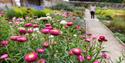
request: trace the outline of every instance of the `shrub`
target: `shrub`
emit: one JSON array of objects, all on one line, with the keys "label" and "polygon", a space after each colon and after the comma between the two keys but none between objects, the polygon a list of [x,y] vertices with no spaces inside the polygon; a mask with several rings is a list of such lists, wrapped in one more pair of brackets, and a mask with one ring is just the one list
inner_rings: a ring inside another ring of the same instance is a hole
[{"label": "shrub", "polygon": [[117,18],[112,21],[111,22],[108,26],[111,30],[121,32],[125,32],[124,30],[125,28],[125,23],[124,25],[125,21],[125,20]]},{"label": "shrub", "polygon": [[32,16],[30,17],[36,16],[41,17],[42,16],[46,16],[47,13],[51,13],[49,14],[53,13],[53,10],[49,9],[39,10],[34,9],[36,8],[32,8],[20,7],[13,7],[6,10],[6,16],[10,18],[15,17],[19,17]]},{"label": "shrub", "polygon": [[115,19],[117,17],[121,17],[122,14],[123,18],[122,16],[123,19],[125,15],[125,11],[123,10],[110,9],[102,9],[98,8],[96,12],[97,15],[100,15],[98,17],[101,19],[110,20]]},{"label": "shrub", "polygon": [[119,39],[125,43],[125,34],[124,34],[117,32],[115,33],[114,33]]},{"label": "shrub", "polygon": [[74,7],[72,5],[64,3],[58,3],[57,5],[53,6],[52,5],[52,9],[58,10],[62,10],[71,11],[75,10],[73,9]]},{"label": "shrub", "polygon": [[76,16],[83,17],[83,15],[82,11],[74,11],[74,15]]}]

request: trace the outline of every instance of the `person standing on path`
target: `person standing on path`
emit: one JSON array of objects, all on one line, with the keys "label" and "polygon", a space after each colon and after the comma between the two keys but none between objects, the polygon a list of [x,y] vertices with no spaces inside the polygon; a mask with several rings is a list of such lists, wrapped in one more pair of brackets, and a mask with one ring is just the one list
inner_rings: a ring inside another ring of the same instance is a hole
[{"label": "person standing on path", "polygon": [[91,19],[94,19],[95,18],[96,6],[95,5],[91,5],[90,8]]}]

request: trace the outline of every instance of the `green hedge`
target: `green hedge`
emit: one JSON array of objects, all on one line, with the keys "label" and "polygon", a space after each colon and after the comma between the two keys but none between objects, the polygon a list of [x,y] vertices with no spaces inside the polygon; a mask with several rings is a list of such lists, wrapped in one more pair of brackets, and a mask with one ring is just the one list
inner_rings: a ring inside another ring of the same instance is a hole
[{"label": "green hedge", "polygon": [[49,14],[53,13],[53,10],[49,9],[39,10],[37,10],[33,8],[19,7],[13,7],[11,8],[6,10],[6,16],[10,18],[15,17],[19,17],[32,16],[30,17],[36,16],[41,17],[42,16],[46,16],[47,13],[51,13]]}]

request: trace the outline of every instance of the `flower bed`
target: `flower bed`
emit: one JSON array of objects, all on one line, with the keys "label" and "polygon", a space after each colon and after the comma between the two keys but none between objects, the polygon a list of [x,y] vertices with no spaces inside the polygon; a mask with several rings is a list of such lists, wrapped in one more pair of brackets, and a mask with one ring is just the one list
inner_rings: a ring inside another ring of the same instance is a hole
[{"label": "flower bed", "polygon": [[[0,40],[0,63],[81,63],[100,63],[106,60],[106,59],[110,59],[110,57],[106,51],[100,51],[103,49],[102,44],[106,42],[108,40],[104,37],[106,36],[100,36],[98,37],[93,35],[89,33],[85,33],[84,28],[85,27],[81,27],[81,24],[84,24],[80,21],[82,20],[76,16],[73,16],[72,13],[68,13],[67,12],[63,13],[54,13],[53,15],[49,15],[48,13],[47,17],[35,18],[28,17],[24,18],[15,18],[15,17],[11,20],[7,22],[7,21],[4,16],[1,16],[0,19],[5,20],[5,24],[6,22],[8,26],[8,27],[10,30],[11,31],[7,31],[10,35],[8,35],[6,39],[0,38],[1,42]],[[5,31],[7,30],[2,29],[1,31]],[[3,34],[1,35],[5,35],[7,34]],[[6,26],[6,24],[5,25],[2,26]]]},{"label": "flower bed", "polygon": [[124,13],[125,11],[123,10],[119,10],[111,9],[99,10],[100,9],[97,10],[98,18],[109,28],[115,35],[116,36],[122,41],[125,43],[125,37],[124,39],[125,35],[125,29],[124,31],[125,27],[125,17],[124,19],[125,15]]}]

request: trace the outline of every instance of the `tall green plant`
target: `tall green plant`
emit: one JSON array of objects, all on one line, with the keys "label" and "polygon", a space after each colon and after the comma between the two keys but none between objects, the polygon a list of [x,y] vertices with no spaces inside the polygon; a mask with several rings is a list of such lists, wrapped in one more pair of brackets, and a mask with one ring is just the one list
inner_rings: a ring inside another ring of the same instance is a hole
[{"label": "tall green plant", "polygon": [[13,7],[6,10],[6,16],[10,18],[15,17],[19,17],[32,16],[30,17],[36,16],[41,17],[42,16],[46,16],[47,13],[51,13],[49,14],[53,13],[53,10],[49,9],[39,10],[37,10],[33,8],[19,7]]},{"label": "tall green plant", "polygon": [[10,32],[11,32],[9,24],[7,20],[6,21],[4,17],[0,17],[0,42],[1,40],[5,40],[10,36]]},{"label": "tall green plant", "polygon": [[112,28],[113,31],[124,32],[125,32],[124,28],[125,30],[125,20],[124,20],[120,18],[116,18],[112,21],[111,22],[109,26],[111,30]]}]

